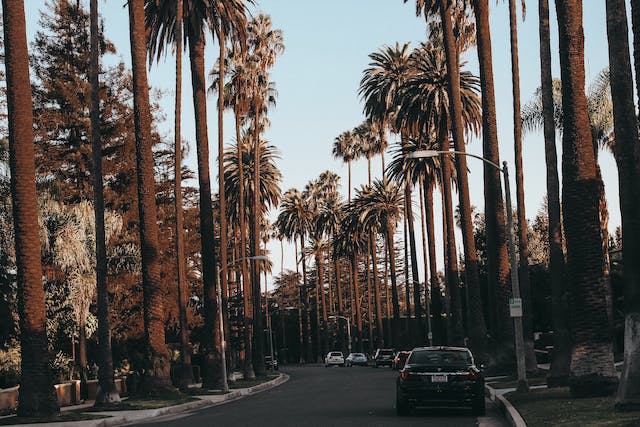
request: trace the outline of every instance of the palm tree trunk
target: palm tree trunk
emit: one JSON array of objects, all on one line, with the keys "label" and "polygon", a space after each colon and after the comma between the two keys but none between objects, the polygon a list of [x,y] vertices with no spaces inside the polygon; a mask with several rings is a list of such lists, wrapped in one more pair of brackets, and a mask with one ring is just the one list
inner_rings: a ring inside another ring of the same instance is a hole
[{"label": "palm tree trunk", "polygon": [[239,191],[239,212],[240,252],[239,257],[241,266],[242,274],[244,312],[243,319],[244,331],[243,338],[245,355],[243,369],[244,377],[248,379],[255,379],[255,373],[253,367],[253,353],[252,349],[253,331],[253,318],[252,293],[247,266],[246,253],[247,244],[246,239],[246,212],[245,199],[244,176],[244,165],[242,145],[240,119],[238,111],[234,111],[237,148]]},{"label": "palm tree trunk", "polygon": [[534,351],[530,280],[529,275],[528,227],[525,209],[523,168],[522,159],[522,141],[519,74],[518,47],[516,4],[516,0],[509,0],[512,81],[514,149],[515,157],[517,210],[519,250],[519,281],[523,304],[523,315],[525,362],[527,372],[537,372],[537,364]]},{"label": "palm tree trunk", "polygon": [[102,168],[102,149],[100,127],[99,72],[98,19],[98,9],[97,0],[90,0],[90,34],[91,52],[90,63],[91,107],[90,115],[91,125],[91,130],[94,202],[96,252],[96,277],[99,345],[99,377],[100,391],[96,397],[96,405],[100,405],[119,402],[120,398],[115,386],[113,371],[109,314],[109,301],[107,281],[107,264],[104,217],[104,202]]},{"label": "palm tree trunk", "polygon": [[[453,214],[451,180],[451,164],[448,155],[441,155],[442,184],[441,182],[444,201],[444,210],[446,253],[446,273],[447,283],[446,292],[448,295],[449,304],[446,321],[447,328],[447,343],[451,345],[462,345],[464,336],[463,332],[461,300],[455,236]],[[449,145],[447,127],[447,118],[443,116],[441,120],[440,133],[440,147],[441,151],[448,151]]]},{"label": "palm tree trunk", "polygon": [[374,294],[376,314],[376,338],[378,347],[384,347],[384,341],[382,317],[381,293],[379,276],[378,274],[377,247],[375,238],[376,234],[374,229],[370,237],[372,249],[373,281]]},{"label": "palm tree trunk", "polygon": [[359,352],[363,352],[362,339],[362,319],[360,299],[359,289],[358,270],[357,266],[356,255],[351,256],[351,266],[353,281],[353,301],[354,305],[351,310],[355,313],[356,334],[357,342],[357,348]]},{"label": "palm tree trunk", "polygon": [[443,344],[445,335],[444,326],[442,319],[443,305],[437,269],[436,259],[435,234],[435,218],[433,206],[433,200],[434,182],[426,182],[424,186],[424,190],[425,218],[428,244],[429,274],[430,279],[431,311],[433,319],[432,324],[433,342]]},{"label": "palm tree trunk", "polygon": [[[469,296],[467,305],[470,345],[480,360],[488,361],[488,353],[486,343],[486,328],[481,300],[478,267],[478,262],[474,237],[468,181],[468,175],[465,155],[459,155],[456,159],[457,178],[459,185],[459,201],[465,259],[465,285]],[[441,0],[441,17],[445,42],[445,48],[447,59],[447,67],[449,71],[448,87],[451,103],[451,111],[452,131],[455,149],[460,152],[465,153],[464,134],[462,119],[462,109],[460,93],[459,65],[456,59],[457,51],[457,45],[454,38],[451,17],[451,6],[446,4],[446,0]]]},{"label": "palm tree trunk", "polygon": [[[411,285],[409,275],[408,235],[407,230],[408,229],[407,222],[407,217],[405,213],[403,226],[404,240],[403,250],[404,252],[404,268],[405,290],[406,318],[405,317],[407,336],[407,341],[412,343],[413,336],[411,318],[412,317],[411,310]],[[406,197],[405,199],[405,210],[406,208]]]},{"label": "palm tree trunk", "polygon": [[203,379],[203,388],[212,389],[222,389],[221,362],[221,334],[218,326],[217,283],[214,238],[213,209],[211,199],[211,189],[209,167],[209,155],[206,104],[206,87],[204,69],[204,33],[190,35],[188,39],[189,43],[191,74],[192,81],[197,152],[200,207],[199,215],[200,223],[203,285],[204,301],[204,332],[202,345],[204,354]]},{"label": "palm tree trunk", "polygon": [[604,280],[603,261],[598,205],[598,186],[585,91],[584,64],[584,37],[582,25],[582,2],[578,0],[557,0],[556,7],[558,20],[563,108],[563,214],[566,236],[568,274],[570,287],[570,315],[573,320],[571,328],[573,346],[571,364],[570,391],[573,396],[610,395],[616,388],[617,378],[614,366],[609,320],[606,305],[607,291]]},{"label": "palm tree trunk", "polygon": [[[500,172],[492,166],[484,164],[484,186],[485,214],[487,241],[487,265],[489,314],[489,329],[494,338],[493,343],[498,365],[512,363],[514,350],[513,323],[508,310],[508,302],[511,295],[509,263],[506,236],[504,207],[502,192]],[[476,20],[477,49],[480,68],[483,120],[483,157],[500,165],[499,149],[497,133],[495,95],[492,60],[492,47],[489,20],[489,6],[487,0],[474,0],[473,4]]]},{"label": "palm tree trunk", "polygon": [[146,40],[144,26],[144,2],[140,0],[131,0],[129,4],[130,34],[133,76],[134,104],[134,120],[135,124],[139,219],[142,254],[142,279],[144,303],[144,318],[146,349],[146,367],[141,389],[144,394],[153,394],[172,388],[170,378],[170,357],[165,343],[163,297],[163,289],[160,277],[160,266],[158,232],[156,209],[154,173],[151,132],[151,117],[146,67]]},{"label": "palm tree trunk", "polygon": [[[221,296],[220,300],[222,305],[219,309],[222,310],[222,316],[224,324],[225,337],[230,335],[228,304],[228,264],[227,260],[228,242],[227,244],[228,234],[224,172],[224,119],[224,84],[225,72],[226,40],[224,31],[220,27],[216,27],[216,32],[218,39],[219,48],[218,105],[218,180],[220,228],[220,282]],[[229,357],[229,352],[225,352],[226,357]],[[229,339],[222,337],[228,343]]]},{"label": "palm tree trunk", "polygon": [[176,86],[175,112],[174,169],[175,176],[174,189],[174,203],[176,215],[175,226],[175,240],[178,299],[181,353],[181,364],[178,375],[178,387],[182,390],[186,389],[193,381],[193,376],[191,364],[191,347],[189,341],[186,305],[187,301],[186,265],[184,251],[184,235],[182,197],[182,150],[181,127],[182,69],[182,20],[183,0],[177,0],[176,5]]},{"label": "palm tree trunk", "polygon": [[430,297],[430,290],[428,278],[429,267],[427,247],[427,240],[425,218],[425,205],[423,197],[424,191],[424,186],[423,181],[419,181],[420,218],[423,259],[423,263],[425,282],[425,302],[427,326],[427,335],[428,341],[431,345],[433,338],[433,334]]},{"label": "palm tree trunk", "polygon": [[22,0],[2,0],[7,91],[7,118],[9,134],[9,151],[11,190],[12,195],[17,277],[21,356],[21,385],[17,410],[18,416],[43,417],[49,416],[59,411],[54,391],[47,347],[45,294],[42,284],[42,275],[35,176],[33,114],[24,7]]},{"label": "palm tree trunk", "polygon": [[[631,0],[632,21],[633,37],[634,68],[635,75],[640,75],[640,7],[640,2],[637,0]],[[636,94],[640,97],[640,81],[636,78]]]},{"label": "palm tree trunk", "polygon": [[549,223],[548,233],[550,257],[549,267],[551,280],[552,314],[554,335],[553,340],[554,345],[547,383],[549,387],[568,386],[570,368],[571,350],[568,313],[567,289],[564,280],[564,268],[565,262],[563,250],[563,237],[561,220],[559,183],[557,165],[557,155],[555,139],[555,131],[552,80],[548,0],[540,0],[539,7],[540,42],[542,97],[544,120],[545,154],[547,169],[547,204]]},{"label": "palm tree trunk", "polygon": [[334,268],[336,280],[337,295],[338,305],[338,312],[343,315],[344,309],[343,300],[340,269],[340,262],[338,258],[334,258]]},{"label": "palm tree trunk", "polygon": [[392,308],[391,310],[392,302],[391,291],[389,281],[389,271],[390,267],[389,264],[388,245],[384,244],[385,250],[385,255],[384,264],[385,268],[383,285],[385,290],[386,316],[388,320],[387,335],[387,344],[391,346],[392,340],[391,336],[393,327],[392,326]]},{"label": "palm tree trunk", "polygon": [[369,341],[368,343],[369,347],[368,351],[371,352],[371,346],[373,342],[373,326],[372,321],[373,317],[372,308],[372,277],[370,264],[372,259],[370,239],[370,235],[369,237],[367,247],[367,254],[364,261],[364,265],[366,269],[367,283],[367,287],[366,291],[367,295],[367,313],[368,317],[367,321],[368,337]]},{"label": "palm tree trunk", "polygon": [[304,236],[300,234],[300,250],[302,261],[302,277],[301,298],[304,304],[303,315],[304,338],[305,346],[305,362],[310,363],[313,359],[311,332],[311,319],[310,314],[311,310],[310,303],[310,299],[307,291],[306,268],[306,261],[304,240]]},{"label": "palm tree trunk", "polygon": [[[252,276],[254,320],[253,351],[253,365],[256,376],[264,376],[266,372],[264,356],[264,326],[262,317],[260,275],[259,261],[254,260],[252,264]],[[260,244],[261,228],[260,223],[262,217],[260,191],[261,186],[260,165],[260,131],[258,117],[254,117],[253,122],[253,140],[254,144],[253,169],[253,217],[251,235],[251,256],[258,256],[260,253]],[[303,260],[303,277],[305,273]]]},{"label": "palm tree trunk", "polygon": [[[89,309],[84,307],[80,310],[81,312],[78,321],[78,350],[79,362],[80,386],[80,398],[84,400],[88,400],[88,387],[87,383],[88,379],[87,347],[86,324],[86,319],[85,314]],[[82,302],[81,305],[85,306]]]},{"label": "palm tree trunk", "polygon": [[[400,333],[400,314],[397,285],[395,257],[395,246],[393,229],[387,229],[385,235],[387,249],[389,260],[389,269],[391,284],[393,318],[392,325],[393,335],[397,340]],[[391,339],[389,339],[388,346],[393,342],[397,345],[400,343]]]},{"label": "palm tree trunk", "polygon": [[[640,254],[640,172],[640,150],[638,146],[638,134],[633,97],[633,82],[629,52],[626,6],[624,1],[607,0],[607,30],[609,45],[610,76],[612,97],[614,112],[614,128],[616,140],[615,149],[618,168],[623,227],[623,260],[637,260]],[[616,410],[636,410],[640,408],[640,267],[637,262],[627,262],[623,264],[625,288],[625,326],[624,365],[616,399]]]},{"label": "palm tree trunk", "polygon": [[[319,255],[319,260],[317,260],[317,285],[319,288],[320,294],[320,298],[322,309],[322,327],[318,326],[322,333],[321,340],[322,348],[320,357],[328,352],[328,334],[327,327],[328,315],[325,296],[324,281],[324,275],[325,267],[324,258],[321,248],[321,252]],[[330,279],[329,282],[329,296],[331,293],[330,287]]]}]

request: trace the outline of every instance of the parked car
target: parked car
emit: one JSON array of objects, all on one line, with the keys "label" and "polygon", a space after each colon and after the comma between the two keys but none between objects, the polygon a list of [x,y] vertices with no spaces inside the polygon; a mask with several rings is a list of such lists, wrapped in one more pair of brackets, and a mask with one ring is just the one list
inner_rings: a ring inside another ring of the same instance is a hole
[{"label": "parked car", "polygon": [[333,365],[345,366],[345,359],[342,352],[334,351],[333,352],[329,352],[325,358],[325,367],[327,367]]},{"label": "parked car", "polygon": [[367,366],[368,362],[366,355],[362,353],[350,353],[346,359],[345,364],[346,362],[346,366],[352,366],[356,365],[363,366]]},{"label": "parked car", "polygon": [[408,415],[412,408],[422,406],[470,406],[474,415],[485,415],[484,375],[475,365],[472,353],[467,348],[455,347],[423,347],[413,349],[398,377],[396,383],[396,411],[398,416]]},{"label": "parked car", "polygon": [[379,366],[388,366],[392,367],[394,358],[395,358],[395,353],[393,349],[381,349],[377,349],[373,359],[374,361],[373,366],[377,368]]},{"label": "parked car", "polygon": [[272,356],[268,355],[266,356],[265,357],[265,365],[267,369],[279,370],[278,369],[278,360],[276,356],[276,358],[272,358]]},{"label": "parked car", "polygon": [[396,355],[393,361],[392,368],[398,370],[403,368],[407,359],[411,352],[409,351],[401,351],[396,354]]}]

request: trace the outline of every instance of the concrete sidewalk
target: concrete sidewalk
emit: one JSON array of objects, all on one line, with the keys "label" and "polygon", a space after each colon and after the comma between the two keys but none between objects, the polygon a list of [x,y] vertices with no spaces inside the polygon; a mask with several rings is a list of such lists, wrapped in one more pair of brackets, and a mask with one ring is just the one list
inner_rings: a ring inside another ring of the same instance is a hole
[{"label": "concrete sidewalk", "polygon": [[[94,415],[103,415],[108,418],[67,422],[39,423],[35,424],[14,424],[14,426],[81,427],[108,427],[122,425],[147,421],[156,417],[173,414],[189,412],[208,407],[220,405],[253,394],[270,389],[288,381],[289,376],[280,372],[278,377],[272,380],[252,387],[236,389],[231,390],[229,393],[221,395],[198,395],[192,396],[198,400],[177,405],[153,409],[141,410],[90,412]],[[66,407],[60,410],[64,411],[84,409],[92,407],[94,403],[90,402],[85,404]],[[1,418],[6,419],[14,416],[10,416]]]}]

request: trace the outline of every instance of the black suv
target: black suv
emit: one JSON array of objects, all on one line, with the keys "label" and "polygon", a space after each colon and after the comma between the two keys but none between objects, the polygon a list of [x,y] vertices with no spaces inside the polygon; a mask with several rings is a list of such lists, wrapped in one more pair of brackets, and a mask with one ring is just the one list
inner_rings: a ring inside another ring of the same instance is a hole
[{"label": "black suv", "polygon": [[393,349],[377,349],[373,359],[373,366],[377,368],[379,366],[387,366],[392,367],[394,358],[395,358],[395,353]]},{"label": "black suv", "polygon": [[408,415],[411,409],[418,406],[470,406],[475,416],[485,415],[484,374],[475,366],[472,354],[467,348],[453,347],[423,347],[413,349],[407,360],[405,366],[400,372],[396,385],[396,407],[397,415]]}]

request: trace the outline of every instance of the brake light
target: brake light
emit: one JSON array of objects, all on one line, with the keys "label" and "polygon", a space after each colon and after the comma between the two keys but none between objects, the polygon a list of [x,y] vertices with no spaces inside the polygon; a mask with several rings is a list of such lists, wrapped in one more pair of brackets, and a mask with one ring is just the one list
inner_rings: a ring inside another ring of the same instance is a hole
[{"label": "brake light", "polygon": [[400,373],[400,377],[402,381],[406,381],[409,377],[409,372],[404,370],[403,369]]},{"label": "brake light", "polygon": [[468,378],[469,380],[474,381],[478,380],[480,376],[479,371],[473,368],[471,368],[469,369]]}]

